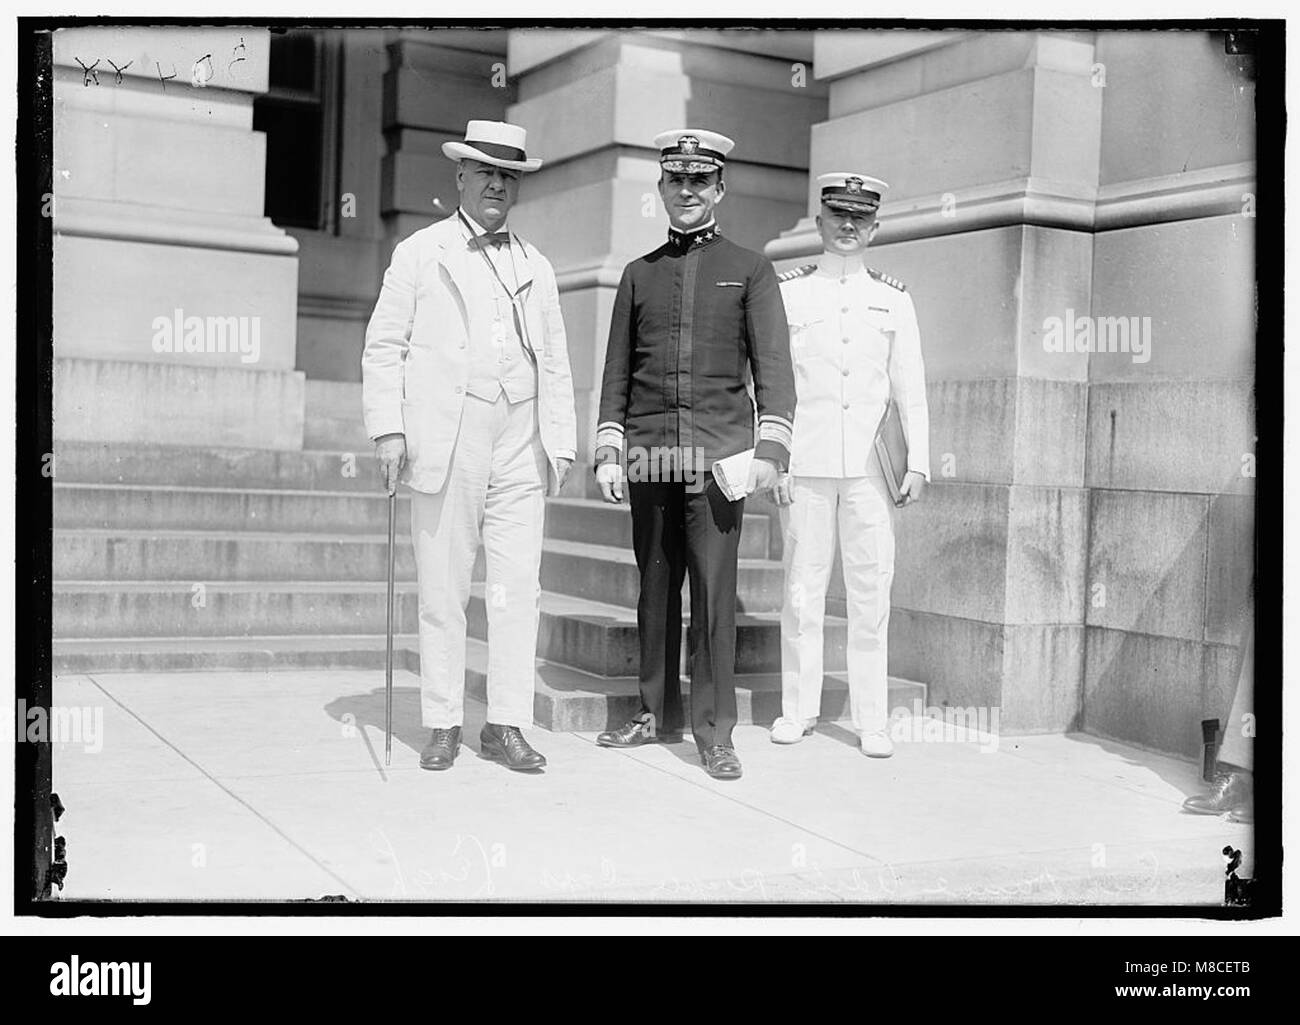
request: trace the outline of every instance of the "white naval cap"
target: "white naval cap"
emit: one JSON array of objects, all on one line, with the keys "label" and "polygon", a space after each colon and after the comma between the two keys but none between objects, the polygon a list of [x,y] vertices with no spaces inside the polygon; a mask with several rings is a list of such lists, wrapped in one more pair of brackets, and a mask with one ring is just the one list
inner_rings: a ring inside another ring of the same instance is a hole
[{"label": "white naval cap", "polygon": [[889,185],[881,179],[854,172],[832,172],[818,176],[817,181],[821,191],[821,202],[835,209],[864,213],[876,212]]},{"label": "white naval cap", "polygon": [[736,145],[733,140],[721,134],[703,129],[683,128],[660,133],[654,138],[653,145],[661,151],[660,163],[664,170],[681,173],[707,173],[724,167],[726,156]]}]

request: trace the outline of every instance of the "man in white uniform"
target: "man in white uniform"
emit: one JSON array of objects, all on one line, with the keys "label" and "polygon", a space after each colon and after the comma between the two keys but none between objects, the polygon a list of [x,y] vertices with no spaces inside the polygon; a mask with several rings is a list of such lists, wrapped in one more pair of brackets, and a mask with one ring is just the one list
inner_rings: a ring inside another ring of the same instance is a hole
[{"label": "man in white uniform", "polygon": [[865,175],[836,172],[820,176],[821,210],[816,220],[825,249],[819,261],[779,275],[790,332],[799,416],[794,428],[789,474],[775,490],[785,534],[785,594],[782,613],[782,716],[772,725],[771,740],[791,744],[812,732],[820,712],[823,677],[824,608],[838,528],[848,613],[847,663],[852,720],[865,755],[886,758],[894,750],[888,735],[887,634],[894,560],[894,505],[872,444],[889,397],[895,398],[908,445],[908,469],[902,487],[903,505],[918,500],[929,477],[928,411],[918,327],[913,302],[900,281],[864,265],[864,253],[877,229],[876,214],[887,183]]},{"label": "man in white uniform", "polygon": [[396,246],[367,333],[362,361],[364,416],[390,494],[400,479],[412,489],[411,527],[418,573],[422,722],[431,732],[419,762],[424,769],[450,769],[459,750],[464,711],[466,620],[472,569],[481,539],[485,547],[488,632],[487,721],[480,735],[480,753],[517,770],[540,770],[547,762],[523,737],[522,729],[532,725],[545,493],[558,493],[576,454],[575,408],[567,345],[553,268],[534,246],[505,229],[508,212],[516,201],[521,174],[538,170],[542,161],[525,156],[526,130],[500,121],[469,121],[464,142],[445,142],[443,154],[456,161],[460,207],[454,215],[409,236]]}]

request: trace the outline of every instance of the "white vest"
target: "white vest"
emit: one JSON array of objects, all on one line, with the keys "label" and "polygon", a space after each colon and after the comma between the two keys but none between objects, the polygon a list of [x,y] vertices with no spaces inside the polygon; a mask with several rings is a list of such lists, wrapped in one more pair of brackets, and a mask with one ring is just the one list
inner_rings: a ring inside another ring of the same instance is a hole
[{"label": "white vest", "polygon": [[[491,260],[508,288],[517,285],[510,252],[514,247],[513,241],[509,247],[489,247],[479,252],[473,252],[466,263],[471,281],[472,295],[466,297],[469,326],[470,367],[466,388],[469,394],[493,402],[504,391],[511,404],[537,395],[537,370],[525,351],[515,326],[509,296],[484,258]],[[482,229],[470,218],[476,236]]]},{"label": "white vest", "polygon": [[871,442],[891,392],[897,403],[908,444],[908,468],[929,477],[929,431],[923,362],[915,311],[910,295],[891,277],[870,273],[860,256],[844,257],[824,252],[817,263],[782,275],[781,289],[788,320],[797,399],[790,467],[793,475],[839,478],[880,475]]}]

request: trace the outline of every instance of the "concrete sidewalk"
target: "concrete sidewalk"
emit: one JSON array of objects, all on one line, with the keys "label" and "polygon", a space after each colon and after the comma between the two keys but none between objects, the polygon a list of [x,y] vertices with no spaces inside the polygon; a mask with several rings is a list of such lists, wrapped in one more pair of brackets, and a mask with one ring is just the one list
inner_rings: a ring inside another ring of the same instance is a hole
[{"label": "concrete sidewalk", "polygon": [[844,725],[827,723],[797,747],[774,746],[761,726],[740,726],[734,738],[746,772],[740,781],[715,781],[703,774],[692,743],[622,752],[596,748],[593,735],[529,731],[529,739],[551,762],[543,775],[518,774],[475,756],[484,708],[470,702],[461,757],[450,772],[421,771],[417,677],[395,674],[393,766],[383,768],[384,673],[332,669],[328,671],[69,675],[54,680],[55,706],[103,711],[99,745],[63,741],[54,746],[54,786],[67,809],[57,830],[69,843],[65,899],[285,900],[337,895],[364,900],[483,901],[821,902],[975,904],[1223,904],[1223,846],[1243,850],[1242,877],[1253,873],[1253,827],[1180,812],[1182,799],[1203,789],[1195,765],[1082,735],[1003,737],[994,751],[977,739],[902,742],[890,760],[864,759]]}]

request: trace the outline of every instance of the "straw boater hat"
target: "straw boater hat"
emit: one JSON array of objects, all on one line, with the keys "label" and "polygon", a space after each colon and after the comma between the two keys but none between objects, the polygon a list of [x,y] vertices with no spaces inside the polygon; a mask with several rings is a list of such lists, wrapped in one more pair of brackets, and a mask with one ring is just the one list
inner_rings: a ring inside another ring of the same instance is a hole
[{"label": "straw boater hat", "polygon": [[454,160],[470,159],[523,172],[535,172],[542,166],[542,160],[538,158],[528,158],[526,154],[526,130],[522,127],[504,122],[485,120],[470,120],[467,125],[464,141],[448,141],[442,145],[443,155]]}]

